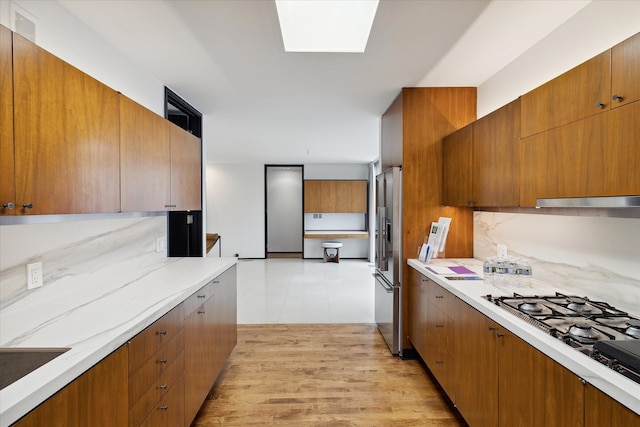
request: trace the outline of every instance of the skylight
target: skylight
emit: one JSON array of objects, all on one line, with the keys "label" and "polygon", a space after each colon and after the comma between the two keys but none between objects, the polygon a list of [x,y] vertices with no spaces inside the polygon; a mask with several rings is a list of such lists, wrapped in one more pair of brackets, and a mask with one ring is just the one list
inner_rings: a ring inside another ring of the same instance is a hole
[{"label": "skylight", "polygon": [[378,5],[378,0],[275,0],[286,52],[357,52],[362,54],[365,50]]}]

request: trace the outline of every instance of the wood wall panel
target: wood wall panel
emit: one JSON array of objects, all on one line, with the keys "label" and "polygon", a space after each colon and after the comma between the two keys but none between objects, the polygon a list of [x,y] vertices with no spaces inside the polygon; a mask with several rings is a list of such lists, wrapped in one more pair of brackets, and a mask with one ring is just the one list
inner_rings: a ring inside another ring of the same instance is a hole
[{"label": "wood wall panel", "polygon": [[[417,256],[417,249],[428,233],[432,222],[438,220],[440,216],[452,217],[452,223],[446,246],[446,257],[473,257],[473,213],[471,208],[442,207],[442,139],[446,136],[468,124],[476,119],[476,88],[405,88],[383,116],[382,141],[383,153],[401,151],[403,175],[402,204],[403,219],[402,246],[402,279],[404,284],[410,273],[407,260]],[[408,297],[405,293],[402,299],[403,324],[408,326]],[[402,348],[411,348],[409,341],[404,333]],[[396,145],[400,143],[401,148],[387,149],[386,145]],[[396,122],[401,118],[401,126]],[[402,103],[399,111],[398,102]],[[401,135],[394,134],[401,131]]]}]

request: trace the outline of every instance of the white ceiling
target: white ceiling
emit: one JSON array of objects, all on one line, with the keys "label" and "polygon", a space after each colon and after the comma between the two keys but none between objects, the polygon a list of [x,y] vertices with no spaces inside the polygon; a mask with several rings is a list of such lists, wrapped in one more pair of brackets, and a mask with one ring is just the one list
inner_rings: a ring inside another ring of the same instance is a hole
[{"label": "white ceiling", "polygon": [[331,163],[367,163],[378,158],[380,116],[404,86],[478,86],[583,8],[590,1],[460,0],[381,0],[365,53],[285,53],[274,2],[269,0],[96,1],[60,0],[61,4],[133,61],[180,95],[205,115],[203,138],[207,145],[208,162],[288,164]]}]

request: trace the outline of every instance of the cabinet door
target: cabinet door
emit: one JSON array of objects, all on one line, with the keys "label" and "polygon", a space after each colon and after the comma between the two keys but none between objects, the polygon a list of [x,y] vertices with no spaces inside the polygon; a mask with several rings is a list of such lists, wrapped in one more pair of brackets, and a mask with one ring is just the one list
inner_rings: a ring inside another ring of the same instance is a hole
[{"label": "cabinet door", "polygon": [[563,426],[582,427],[584,424],[584,385],[580,378],[550,358],[546,356],[545,365],[545,377],[544,412],[545,418],[544,426],[549,427],[559,427]]},{"label": "cabinet door", "polygon": [[443,139],[443,204],[450,206],[466,206],[473,205],[473,126],[470,124],[449,135]]},{"label": "cabinet door", "polygon": [[593,115],[600,113],[610,107],[611,79],[611,51],[608,50],[526,94],[521,97],[522,120],[521,125],[521,137],[525,137]]},{"label": "cabinet door", "polygon": [[598,427],[602,426],[613,427],[619,427],[640,426],[640,416],[608,396],[588,383],[585,388],[585,427]]},{"label": "cabinet door", "polygon": [[315,180],[304,180],[304,213],[321,213],[321,181]]},{"label": "cabinet door", "polygon": [[124,96],[120,95],[120,165],[122,212],[166,211],[170,206],[171,163],[170,158],[170,123],[156,114]]},{"label": "cabinet door", "polygon": [[611,65],[612,75],[612,95],[611,102],[613,108],[631,103],[640,99],[640,33],[639,33],[617,45],[612,48],[612,61]]},{"label": "cabinet door", "polygon": [[13,83],[12,32],[7,28],[0,25],[0,181],[2,184],[0,187],[0,215],[15,215],[15,188],[14,149],[13,118]]},{"label": "cabinet door", "polygon": [[349,181],[350,189],[350,213],[367,213],[367,181],[354,180],[356,181]]},{"label": "cabinet door", "polygon": [[210,381],[211,362],[208,349],[210,341],[215,338],[210,335],[211,330],[207,325],[208,321],[208,317],[212,315],[209,305],[204,304],[185,319],[184,327],[185,339],[185,372],[184,376],[185,386],[185,425],[190,425],[192,421],[195,417],[212,385]]},{"label": "cabinet door", "polygon": [[457,307],[455,342],[455,348],[459,353],[455,355],[455,371],[459,378],[459,386],[456,390],[456,406],[470,426],[498,427],[498,358],[495,332],[498,326],[476,310],[464,303],[459,303]]},{"label": "cabinet door", "polygon": [[90,426],[103,427],[126,426],[128,413],[127,356],[127,347],[121,347],[43,403],[16,423],[14,427],[37,427],[46,426],[59,427]]},{"label": "cabinet door", "polygon": [[18,35],[14,33],[14,110],[20,113],[14,116],[16,196],[17,214],[57,214],[118,212],[120,208],[118,109],[118,93]]},{"label": "cabinet door", "polygon": [[201,184],[202,168],[201,141],[200,139],[173,124],[168,124],[171,128],[171,204],[173,209],[180,210],[201,210],[202,188]]},{"label": "cabinet door", "polygon": [[475,206],[489,206],[508,207],[519,206],[519,167],[520,157],[519,153],[520,139],[520,100],[518,99],[473,123],[473,198]]},{"label": "cabinet door", "polygon": [[629,142],[640,140],[640,103],[635,103],[521,140],[520,201],[521,206],[535,206],[536,198],[603,196],[614,196],[640,194],[640,148],[639,144]]},{"label": "cabinet door", "polygon": [[327,213],[334,213],[338,212],[337,207],[338,200],[337,193],[337,182],[333,180],[320,180],[320,190],[321,196],[320,205],[320,212]]},{"label": "cabinet door", "polygon": [[498,328],[496,332],[498,351],[499,366],[498,370],[499,380],[498,388],[499,392],[499,426],[506,427],[531,425],[538,426],[544,425],[545,381],[544,369],[545,365],[545,356],[532,346],[504,329]]},{"label": "cabinet door", "polygon": [[426,339],[427,329],[427,285],[428,281],[427,277],[423,275],[411,267],[408,288],[408,299],[409,319],[408,332],[410,341],[416,350],[425,361],[427,357]]}]

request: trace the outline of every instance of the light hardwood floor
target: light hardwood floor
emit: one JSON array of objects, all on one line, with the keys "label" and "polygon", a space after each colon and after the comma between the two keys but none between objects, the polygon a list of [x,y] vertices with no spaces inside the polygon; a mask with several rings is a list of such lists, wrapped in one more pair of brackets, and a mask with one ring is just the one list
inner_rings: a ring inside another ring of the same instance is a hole
[{"label": "light hardwood floor", "polygon": [[464,422],[444,399],[440,391],[418,361],[403,360],[390,354],[374,324],[280,324],[276,325],[238,325],[238,344],[192,426],[200,427],[212,425],[238,426],[257,425],[323,426],[466,426]]}]

